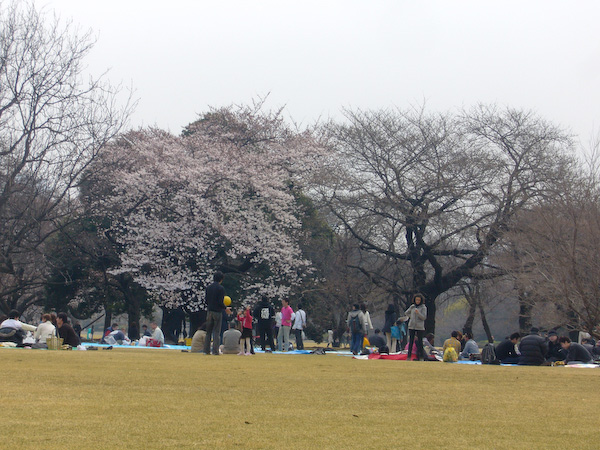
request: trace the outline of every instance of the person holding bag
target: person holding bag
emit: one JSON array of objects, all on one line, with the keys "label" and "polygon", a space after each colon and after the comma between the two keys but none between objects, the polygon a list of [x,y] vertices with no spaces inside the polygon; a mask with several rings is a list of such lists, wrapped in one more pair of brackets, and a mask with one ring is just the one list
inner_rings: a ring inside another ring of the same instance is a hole
[{"label": "person holding bag", "polygon": [[417,335],[416,347],[417,349],[417,359],[420,360],[424,359],[424,355],[423,340],[425,328],[425,322],[427,315],[427,308],[424,303],[424,298],[422,294],[418,293],[413,296],[413,304],[405,311],[405,315],[409,317],[408,329],[409,331],[409,343],[407,360],[411,360],[413,346],[415,339],[415,335]]}]

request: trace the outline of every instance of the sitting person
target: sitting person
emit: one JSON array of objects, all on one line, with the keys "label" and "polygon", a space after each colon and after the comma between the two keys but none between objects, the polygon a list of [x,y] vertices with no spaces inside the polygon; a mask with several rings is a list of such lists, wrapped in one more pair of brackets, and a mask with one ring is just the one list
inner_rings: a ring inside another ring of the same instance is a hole
[{"label": "sitting person", "polygon": [[11,310],[9,313],[8,318],[0,323],[0,341],[9,342],[13,342],[18,345],[22,344],[27,331],[35,332],[36,327],[22,322],[19,320],[20,314],[17,310]]},{"label": "sitting person", "polygon": [[77,335],[72,327],[68,322],[68,317],[66,313],[62,312],[57,314],[57,323],[58,333],[59,337],[63,339],[63,345],[67,344],[73,347],[77,347],[80,343],[80,339]]},{"label": "sitting person", "polygon": [[148,330],[148,326],[145,324],[143,324],[142,327],[142,334],[141,332],[142,337],[144,336],[151,337],[152,333]]},{"label": "sitting person", "polygon": [[469,360],[471,354],[480,354],[479,348],[476,342],[473,338],[472,332],[466,331],[463,336],[465,340],[465,345],[463,351],[459,354],[460,359],[465,360]]},{"label": "sitting person", "polygon": [[243,355],[240,344],[240,340],[242,333],[235,328],[235,322],[231,321],[233,322],[229,322],[229,326],[228,330],[224,332],[223,337],[223,343],[220,347],[221,352],[224,354],[236,354]]},{"label": "sitting person", "polygon": [[518,364],[519,360],[519,355],[517,346],[520,339],[520,333],[513,333],[506,339],[502,342],[497,345],[495,349],[496,358],[502,363],[507,364]]},{"label": "sitting person", "polygon": [[567,356],[565,360],[565,364],[573,363],[575,364],[577,363],[590,364],[594,362],[592,357],[588,350],[582,345],[571,341],[569,337],[561,336],[558,341],[563,349],[567,352]]},{"label": "sitting person", "polygon": [[521,339],[519,346],[520,357],[518,365],[536,365],[538,366],[544,364],[546,359],[545,357],[548,351],[548,346],[544,339],[539,334],[539,329],[535,327],[532,327],[529,334]]},{"label": "sitting person", "polygon": [[459,335],[459,331],[452,331],[451,333],[451,337],[444,342],[442,351],[443,353],[445,352],[447,348],[451,347],[455,349],[457,355],[459,355],[461,351],[461,343],[459,339],[458,340]]},{"label": "sitting person", "polygon": [[556,330],[550,330],[548,333],[548,338],[547,342],[548,350],[546,354],[546,360],[549,362],[564,361],[568,353],[563,349],[558,341],[558,336]]},{"label": "sitting person", "polygon": [[159,328],[156,322],[151,322],[152,333],[151,338],[163,345],[165,344],[165,340],[164,335],[160,327]]},{"label": "sitting person", "polygon": [[388,350],[386,338],[381,334],[381,330],[377,328],[374,330],[374,334],[371,335],[367,338],[371,346],[372,347],[376,347],[380,353],[383,352],[385,353],[390,351]]},{"label": "sitting person", "polygon": [[55,335],[56,331],[56,327],[52,323],[50,314],[43,314],[41,318],[42,321],[35,331],[34,335],[35,343],[46,344],[46,339],[51,337],[51,336]]},{"label": "sitting person", "polygon": [[206,323],[203,323],[194,334],[192,338],[191,351],[193,353],[204,353],[204,346],[206,335]]},{"label": "sitting person", "polygon": [[105,344],[106,342],[105,338],[113,331],[113,327],[117,326],[117,324],[115,323],[105,329],[103,335],[102,340],[101,338],[100,343]]},{"label": "sitting person", "polygon": [[594,350],[595,342],[593,339],[589,338],[582,338],[581,341],[581,345],[587,349],[591,356],[592,355],[593,355]]},{"label": "sitting person", "polygon": [[126,345],[130,345],[131,341],[119,327],[117,323],[112,325],[113,331],[110,332],[108,336],[105,337],[105,343],[111,344]]},{"label": "sitting person", "polygon": [[430,355],[435,352],[436,352],[436,350],[434,346],[434,336],[432,333],[428,333],[423,339],[423,345],[425,350],[428,355]]}]

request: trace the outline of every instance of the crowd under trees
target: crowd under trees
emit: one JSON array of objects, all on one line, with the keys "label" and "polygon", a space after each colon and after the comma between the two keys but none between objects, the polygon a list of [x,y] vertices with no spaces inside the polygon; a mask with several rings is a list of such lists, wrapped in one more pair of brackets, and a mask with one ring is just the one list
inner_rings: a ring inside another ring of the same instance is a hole
[{"label": "crowd under trees", "polygon": [[262,102],[209,109],[184,128],[180,136],[155,128],[126,129],[132,102],[118,102],[120,91],[101,80],[83,81],[81,64],[94,42],[27,5],[11,4],[0,12],[0,310],[38,311],[44,309],[65,310],[78,319],[104,312],[106,324],[114,314],[127,313],[133,338],[141,316],[160,306],[168,317],[190,316],[193,329],[201,323],[205,289],[216,269],[226,273],[226,289],[238,307],[267,295],[276,305],[284,297],[304,304],[311,318],[308,332],[318,339],[326,329],[343,330],[346,311],[357,301],[382,311],[390,302],[402,311],[416,292],[424,294],[428,308],[427,331],[435,331],[436,305],[454,295],[467,299],[465,325],[472,326],[477,310],[489,336],[485,312],[491,301],[516,300],[520,308],[519,329],[526,331],[534,318],[548,328],[561,326],[599,335],[600,311],[600,185],[596,143],[587,161],[578,160],[574,141],[564,130],[531,112],[493,105],[442,113],[419,109],[344,110],[343,118],[302,128],[284,120],[283,110],[269,111]]}]

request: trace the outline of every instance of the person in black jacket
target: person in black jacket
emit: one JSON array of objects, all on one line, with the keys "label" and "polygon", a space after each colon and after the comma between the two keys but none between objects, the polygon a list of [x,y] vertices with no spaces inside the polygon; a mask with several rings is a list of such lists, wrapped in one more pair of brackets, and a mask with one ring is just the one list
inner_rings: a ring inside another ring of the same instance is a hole
[{"label": "person in black jacket", "polygon": [[266,346],[268,342],[271,351],[275,351],[275,347],[273,337],[273,323],[275,315],[275,312],[267,297],[262,297],[261,301],[257,305],[254,310],[253,316],[257,321],[257,330],[260,337],[261,347],[263,351],[266,351]]},{"label": "person in black jacket", "polygon": [[565,336],[561,336],[558,340],[563,349],[567,352],[567,356],[564,363],[579,363],[590,364],[594,362],[592,357],[588,350],[580,344],[573,342],[569,338]]},{"label": "person in black jacket", "polygon": [[550,330],[548,333],[548,339],[547,343],[548,347],[548,351],[546,355],[546,360],[549,362],[564,361],[567,355],[567,352],[563,350],[563,349],[558,341],[558,336],[556,330]]},{"label": "person in black jacket", "polygon": [[210,354],[211,338],[213,345],[213,355],[219,355],[219,351],[223,310],[230,314],[232,310],[224,305],[225,290],[222,285],[224,278],[223,272],[217,271],[213,276],[214,281],[206,290],[207,319],[206,322],[206,336],[204,346],[204,354]]},{"label": "person in black jacket", "polygon": [[57,314],[57,324],[58,334],[60,338],[63,338],[63,344],[67,344],[73,347],[77,347],[80,343],[80,338],[76,334],[72,327],[68,322],[68,317],[66,313],[62,312]]},{"label": "person in black jacket", "polygon": [[396,339],[391,337],[391,327],[394,326],[398,318],[397,316],[396,309],[394,304],[390,304],[385,312],[385,322],[382,331],[386,337],[387,345],[390,352],[396,351]]},{"label": "person in black jacket", "polygon": [[519,360],[519,355],[517,351],[516,347],[520,339],[520,333],[512,333],[510,337],[506,339],[502,342],[497,345],[495,349],[496,358],[502,363],[509,364],[518,364]]},{"label": "person in black jacket", "polygon": [[521,354],[519,360],[519,365],[541,365],[545,363],[545,359],[548,349],[547,343],[544,341],[546,340],[539,335],[539,329],[534,327],[535,328],[531,328],[530,334],[522,338],[519,346],[519,350]]}]

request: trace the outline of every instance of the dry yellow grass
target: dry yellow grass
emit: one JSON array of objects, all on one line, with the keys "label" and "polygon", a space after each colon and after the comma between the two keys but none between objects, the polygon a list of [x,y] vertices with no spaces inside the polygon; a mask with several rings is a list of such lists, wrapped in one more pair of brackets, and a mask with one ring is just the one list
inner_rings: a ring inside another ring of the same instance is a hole
[{"label": "dry yellow grass", "polygon": [[140,349],[58,352],[12,349],[0,349],[3,372],[1,401],[4,418],[0,434],[4,449],[192,449],[196,448],[291,449],[331,448],[484,449],[595,449],[600,447],[597,434],[600,370],[551,367],[517,367],[475,366],[425,362],[359,361],[336,355],[258,355],[251,357],[225,355],[217,357],[171,351]]}]

